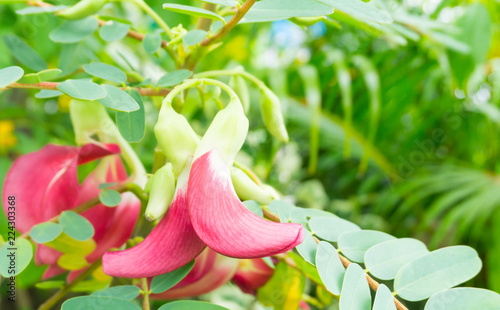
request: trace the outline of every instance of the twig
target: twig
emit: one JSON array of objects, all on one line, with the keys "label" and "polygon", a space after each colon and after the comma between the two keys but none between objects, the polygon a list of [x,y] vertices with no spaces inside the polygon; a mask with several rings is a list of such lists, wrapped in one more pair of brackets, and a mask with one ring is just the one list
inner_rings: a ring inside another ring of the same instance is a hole
[{"label": "twig", "polygon": [[72,281],[62,288],[46,301],[37,309],[40,310],[46,310],[50,309],[72,289],[75,285],[89,276],[95,270],[102,264],[102,260],[98,259]]},{"label": "twig", "polygon": [[247,0],[235,14],[214,36],[205,39],[201,42],[201,46],[207,46],[221,39],[230,32],[243,17],[253,5],[257,0]]},{"label": "twig", "polygon": [[149,296],[150,292],[148,284],[147,278],[141,278],[141,284],[142,290],[143,310],[150,310],[150,305]]},{"label": "twig", "polygon": [[[280,220],[279,216],[269,211],[270,210],[263,209],[263,213],[266,218],[274,222],[280,222]],[[377,291],[378,288],[380,284],[368,274],[366,273],[365,273],[368,283],[370,287],[373,291]],[[338,255],[344,267],[347,268],[351,263],[348,259],[339,253],[338,254]],[[406,306],[404,306],[395,296],[394,298],[394,302],[398,310],[408,310]],[[314,239],[318,244],[320,242],[319,241],[315,236]]]},{"label": "twig", "polygon": [[[40,83],[27,84],[19,83],[12,83],[5,88],[33,89],[58,90],[57,85],[60,83],[56,82],[42,82]],[[164,88],[152,89],[154,88],[142,88],[130,87],[131,88],[137,90],[141,95],[148,96],[158,96],[165,97],[170,91],[170,89]],[[125,90],[129,88],[129,87],[120,87],[120,89]]]}]

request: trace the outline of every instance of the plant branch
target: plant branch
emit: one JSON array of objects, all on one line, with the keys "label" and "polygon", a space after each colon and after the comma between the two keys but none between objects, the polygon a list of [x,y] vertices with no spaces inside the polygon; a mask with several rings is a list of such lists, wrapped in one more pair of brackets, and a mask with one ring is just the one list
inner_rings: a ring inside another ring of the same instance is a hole
[{"label": "plant branch", "polygon": [[247,0],[229,21],[213,36],[205,39],[201,42],[201,46],[207,46],[220,40],[230,32],[237,24],[254,4],[257,0]]},{"label": "plant branch", "polygon": [[[273,213],[266,209],[263,209],[263,211],[264,217],[274,222],[280,222],[279,216]],[[380,284],[368,274],[366,273],[365,273],[368,283],[370,287],[373,291],[377,291],[378,288]],[[344,267],[347,268],[351,263],[348,259],[339,253],[338,254],[338,255]],[[398,310],[408,310],[395,296],[394,298],[394,302]],[[319,241],[315,236],[314,239],[318,244],[320,242]]]},{"label": "plant branch", "polygon": [[[60,83],[56,82],[43,82],[39,83],[28,84],[18,83],[12,83],[5,88],[33,89],[38,89],[43,90],[41,89],[52,90],[58,90],[57,85]],[[142,88],[130,87],[138,91],[141,95],[148,96],[158,96],[165,97],[170,91],[170,89],[164,88],[160,88],[156,89],[152,88]],[[129,88],[129,87],[120,87],[120,89],[125,90]]]},{"label": "plant branch", "polygon": [[75,285],[89,276],[95,270],[100,266],[101,266],[102,262],[101,258],[93,263],[84,271],[79,275],[72,281],[62,288],[46,301],[37,309],[40,310],[46,310],[50,309],[57,304],[57,302],[65,296]]},{"label": "plant branch", "polygon": [[[207,31],[210,29],[210,26],[212,22],[212,19],[202,17],[198,19],[196,24],[195,29],[199,29]],[[216,4],[205,2],[204,4],[203,2],[202,8],[209,11],[215,11],[216,7]]]},{"label": "plant branch", "polygon": [[150,310],[150,305],[149,296],[150,292],[148,284],[147,278],[141,278],[141,282],[143,305],[143,310]]}]

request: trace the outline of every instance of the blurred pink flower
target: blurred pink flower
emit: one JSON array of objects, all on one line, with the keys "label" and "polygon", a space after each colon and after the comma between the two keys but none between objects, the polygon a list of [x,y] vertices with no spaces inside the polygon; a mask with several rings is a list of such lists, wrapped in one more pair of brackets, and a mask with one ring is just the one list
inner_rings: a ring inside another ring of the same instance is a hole
[{"label": "blurred pink flower", "polygon": [[[24,155],[15,160],[6,177],[3,190],[3,207],[7,213],[7,196],[16,196],[16,228],[22,233],[27,232],[35,225],[46,221],[66,210],[70,210],[78,205],[99,195],[98,184],[106,182],[123,182],[127,177],[126,171],[119,157],[120,149],[116,144],[86,144],[81,147],[48,145],[38,151]],[[104,252],[113,247],[118,247],[125,243],[130,236],[140,208],[140,201],[134,196],[129,193],[124,193],[120,204],[112,209],[100,204],[82,213],[94,226],[95,232],[93,238],[97,245],[95,250],[85,258],[91,263],[102,256]],[[34,261],[39,265],[48,264],[49,268],[45,272],[44,279],[57,275],[66,271],[57,265],[57,261],[61,253],[40,243],[37,247]],[[103,158],[98,166],[80,185],[78,181],[77,166],[100,158]],[[70,272],[69,280],[75,277],[81,270]]]},{"label": "blurred pink flower", "polygon": [[163,293],[150,295],[154,299],[172,299],[196,296],[207,293],[216,289],[228,282],[234,275],[238,264],[238,260],[226,257],[219,254],[207,247],[195,260],[195,263],[192,269],[185,278],[172,288]]},{"label": "blurred pink flower", "polygon": [[243,292],[250,294],[256,294],[257,289],[265,285],[271,277],[274,271],[271,267],[266,264],[262,259],[244,259],[239,262],[238,268],[232,280],[232,282],[238,286]]}]

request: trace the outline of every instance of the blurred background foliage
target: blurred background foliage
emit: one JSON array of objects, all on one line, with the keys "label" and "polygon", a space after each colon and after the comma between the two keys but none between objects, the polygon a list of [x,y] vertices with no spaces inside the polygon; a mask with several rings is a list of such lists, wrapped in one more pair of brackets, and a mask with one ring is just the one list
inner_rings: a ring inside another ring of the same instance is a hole
[{"label": "blurred background foliage", "polygon": [[[264,80],[282,100],[291,142],[279,145],[266,131],[259,115],[259,90],[251,88],[250,131],[244,150],[237,160],[254,168],[257,175],[277,188],[285,197],[301,206],[327,210],[359,224],[362,228],[382,230],[399,237],[416,237],[428,244],[430,251],[446,245],[467,244],[477,249],[485,263],[481,274],[473,284],[500,292],[500,165],[496,162],[500,151],[499,133],[500,117],[500,2],[496,0],[371,0],[375,5],[390,12],[394,20],[393,24],[380,24],[356,19],[339,12],[311,25],[289,21],[240,25],[233,30],[221,46],[203,58],[195,71],[218,70],[242,65],[246,70]],[[11,33],[19,35],[47,61],[50,68],[59,67],[65,76],[78,74],[79,65],[98,59],[155,80],[175,66],[163,49],[155,55],[146,54],[140,43],[128,38],[108,45],[94,35],[79,43],[62,45],[47,43],[48,33],[62,22],[51,15],[17,16],[14,11],[24,5],[0,5],[0,36]],[[15,90],[0,93],[0,180],[2,180],[13,159],[22,154],[39,149],[47,143],[75,144],[68,113],[69,97],[42,100],[32,97],[36,91]],[[134,146],[147,168],[151,168],[156,143],[152,129],[156,119],[158,98],[146,98],[147,128],[145,139]],[[110,15],[126,17],[138,31],[148,32],[158,28],[155,22],[127,3],[104,10]],[[191,117],[195,128],[202,128],[214,112],[189,107],[198,105],[198,96],[192,92],[186,99],[185,113]],[[180,23],[187,29],[194,28],[194,19],[159,9],[164,1],[146,1],[173,27]],[[0,68],[17,63],[0,40]],[[35,283],[42,272],[23,273],[19,278],[19,286]],[[0,231],[3,235],[7,226],[2,213]]]}]

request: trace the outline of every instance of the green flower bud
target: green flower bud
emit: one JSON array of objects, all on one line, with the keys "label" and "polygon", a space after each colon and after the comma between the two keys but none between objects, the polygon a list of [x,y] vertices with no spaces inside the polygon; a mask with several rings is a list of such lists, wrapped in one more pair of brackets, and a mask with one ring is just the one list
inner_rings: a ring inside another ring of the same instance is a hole
[{"label": "green flower bud", "polygon": [[98,135],[103,142],[114,142],[113,140],[109,141],[111,137],[119,136],[118,130],[115,124],[111,119],[103,106],[98,102],[72,99],[69,108],[77,145],[82,145],[91,141],[91,135]]},{"label": "green flower bud", "polygon": [[167,163],[166,165],[156,171],[152,178],[149,199],[147,207],[145,212],[145,216],[148,221],[152,221],[162,216],[168,209],[172,201],[175,191],[175,177],[173,172],[172,163]]},{"label": "green flower bud", "polygon": [[76,20],[81,19],[90,15],[97,13],[109,0],[83,0],[70,7],[66,9],[60,11],[55,14],[69,20]]},{"label": "green flower bud", "polygon": [[172,108],[171,103],[164,99],[158,121],[154,128],[156,137],[160,148],[163,152],[168,160],[172,163],[175,176],[179,176],[186,164],[190,163],[192,155],[194,154],[200,140],[189,124],[185,117],[178,113]]},{"label": "green flower bud", "polygon": [[315,24],[320,21],[324,20],[327,18],[324,16],[319,16],[315,17],[294,17],[289,20],[300,26],[311,26]]},{"label": "green flower bud", "polygon": [[265,189],[255,182],[246,172],[241,169],[232,166],[231,171],[231,177],[234,188],[238,196],[242,200],[254,200],[262,204],[269,205],[275,198],[273,193]]},{"label": "green flower bud", "polygon": [[288,142],[289,138],[284,122],[279,98],[267,87],[263,87],[261,90],[261,111],[264,122],[267,128],[271,134],[279,140],[284,142]]},{"label": "green flower bud", "polygon": [[217,113],[211,124],[207,130],[194,154],[193,160],[212,150],[216,149],[221,157],[228,167],[232,166],[235,157],[241,148],[246,138],[248,131],[249,122],[244,113],[240,100],[235,95],[226,107]]},{"label": "green flower bud", "polygon": [[250,107],[250,95],[247,83],[243,77],[239,75],[234,75],[233,77],[232,75],[229,84],[229,86],[233,89],[240,99],[244,109],[245,113],[247,113]]}]

